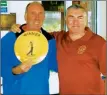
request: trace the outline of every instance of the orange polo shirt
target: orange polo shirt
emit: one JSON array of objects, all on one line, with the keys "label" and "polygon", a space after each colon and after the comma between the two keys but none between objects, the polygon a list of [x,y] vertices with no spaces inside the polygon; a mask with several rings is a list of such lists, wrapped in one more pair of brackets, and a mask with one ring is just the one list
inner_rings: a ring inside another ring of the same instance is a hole
[{"label": "orange polo shirt", "polygon": [[69,32],[61,32],[53,33],[57,43],[57,55],[59,74],[59,78],[60,94],[68,94],[73,95],[77,94],[86,95],[94,94],[96,95],[105,93],[105,88],[104,82],[101,78],[100,74],[103,73],[101,74],[107,75],[106,70],[106,41],[101,37],[95,34],[87,27],[86,29],[85,27],[86,33],[82,38],[81,38],[75,41],[72,41],[69,36],[68,33]]}]

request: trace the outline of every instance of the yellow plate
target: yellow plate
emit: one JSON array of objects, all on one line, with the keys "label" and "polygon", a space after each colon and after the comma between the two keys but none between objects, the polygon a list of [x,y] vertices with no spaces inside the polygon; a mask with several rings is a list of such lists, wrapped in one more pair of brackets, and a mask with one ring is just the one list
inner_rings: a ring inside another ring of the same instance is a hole
[{"label": "yellow plate", "polygon": [[41,62],[46,56],[48,52],[48,42],[44,35],[41,33],[37,31],[27,31],[25,32],[18,37],[15,43],[14,48],[15,54],[18,59],[22,62],[23,62],[29,59],[32,59],[34,63],[32,64],[37,64]]}]

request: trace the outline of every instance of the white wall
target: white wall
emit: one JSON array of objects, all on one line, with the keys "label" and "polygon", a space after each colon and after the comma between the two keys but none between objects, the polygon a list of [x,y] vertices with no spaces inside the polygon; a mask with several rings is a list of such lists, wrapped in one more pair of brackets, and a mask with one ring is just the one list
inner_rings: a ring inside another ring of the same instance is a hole
[{"label": "white wall", "polygon": [[8,1],[8,9],[9,13],[16,13],[16,17],[17,15],[16,19],[17,17],[16,22],[16,23],[21,24],[25,23],[24,16],[25,11],[26,7],[27,4],[33,1]]},{"label": "white wall", "polygon": [[98,34],[103,37],[107,40],[106,37],[106,1],[97,1],[97,34]]}]

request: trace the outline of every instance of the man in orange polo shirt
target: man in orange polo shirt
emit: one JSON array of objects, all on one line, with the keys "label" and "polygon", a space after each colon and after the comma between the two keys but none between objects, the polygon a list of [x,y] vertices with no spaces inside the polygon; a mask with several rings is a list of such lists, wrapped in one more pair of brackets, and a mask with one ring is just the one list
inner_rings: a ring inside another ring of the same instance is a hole
[{"label": "man in orange polo shirt", "polygon": [[[105,93],[105,87],[104,82],[101,77],[101,73],[105,76],[107,76],[106,67],[106,41],[101,37],[95,34],[87,27],[86,28],[87,18],[87,14],[84,8],[79,5],[76,5],[78,4],[70,6],[67,10],[66,17],[66,21],[68,29],[68,32],[60,31],[62,32],[54,32],[53,35],[55,37],[57,44],[57,56],[58,66],[59,80],[60,90],[60,94],[81,95],[91,95],[89,94],[98,95],[104,95]],[[16,31],[18,29],[13,28],[13,30],[15,30]]]},{"label": "man in orange polo shirt", "polygon": [[83,95],[91,95],[89,94],[98,95],[104,95],[105,93],[105,87],[104,82],[101,78],[101,73],[106,76],[107,76],[106,67],[106,41],[101,37],[95,34],[87,27],[86,28],[87,16],[85,9],[79,5],[71,5],[67,10],[66,17],[66,21],[68,29],[68,32],[61,32],[53,33],[54,36],[57,42],[57,54],[58,68],[59,74],[60,92],[62,94],[67,94],[76,95],[74,94]]}]

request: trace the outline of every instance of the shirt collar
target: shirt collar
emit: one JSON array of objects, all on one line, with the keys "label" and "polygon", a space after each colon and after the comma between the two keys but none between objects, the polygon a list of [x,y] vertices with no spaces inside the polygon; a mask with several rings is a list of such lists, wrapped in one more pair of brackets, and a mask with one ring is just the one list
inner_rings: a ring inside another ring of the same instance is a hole
[{"label": "shirt collar", "polygon": [[[41,27],[41,29],[40,33],[41,33],[45,36],[47,40],[50,40],[54,38],[46,31]],[[20,26],[21,32],[19,33],[15,33],[16,37],[20,36],[24,31],[22,27],[27,24],[24,24]]]},{"label": "shirt collar", "polygon": [[85,31],[86,31],[85,35],[81,38],[80,39],[84,41],[86,41],[90,39],[94,33],[93,33],[89,27],[85,27]]}]

